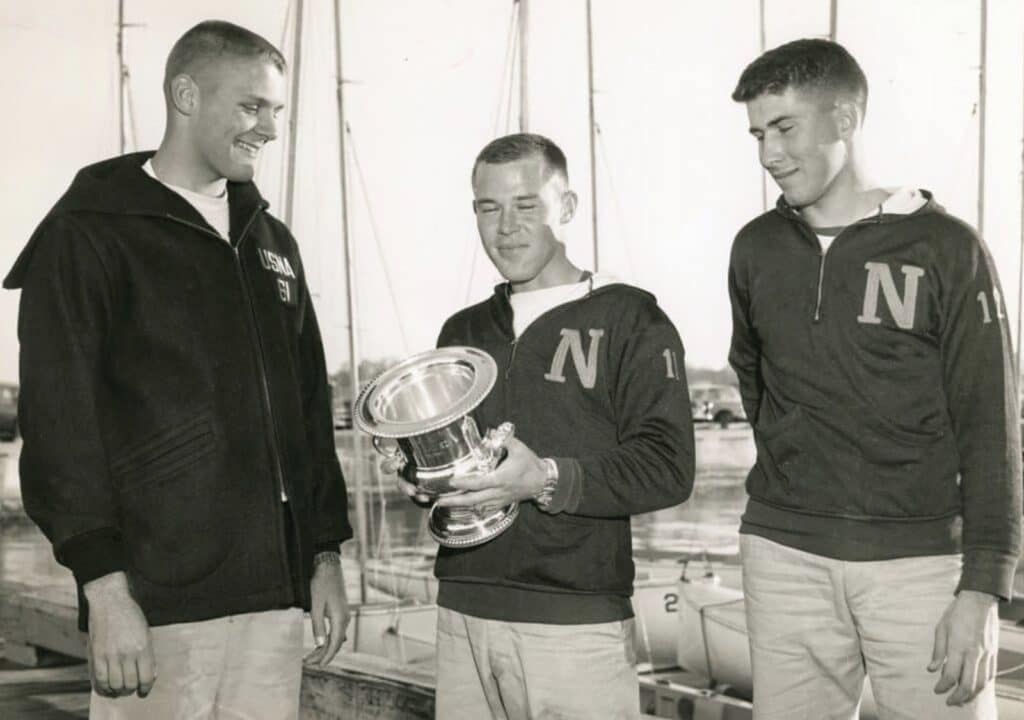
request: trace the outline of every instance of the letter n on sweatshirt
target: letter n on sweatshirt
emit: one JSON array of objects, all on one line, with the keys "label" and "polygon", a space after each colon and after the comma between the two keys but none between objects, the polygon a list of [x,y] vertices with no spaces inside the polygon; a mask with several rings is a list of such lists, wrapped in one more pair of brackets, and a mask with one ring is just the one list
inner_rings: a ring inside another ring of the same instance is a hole
[{"label": "letter n on sweatshirt", "polygon": [[585,357],[580,330],[562,328],[561,333],[561,339],[555,353],[550,370],[544,377],[547,380],[562,383],[566,381],[564,374],[564,367],[567,356],[571,352],[572,360],[583,386],[588,389],[593,389],[596,383],[598,350],[600,339],[604,334],[604,330],[589,330],[590,342],[587,353]]},{"label": "letter n on sweatshirt", "polygon": [[878,262],[867,262],[865,266],[867,273],[866,287],[862,312],[857,318],[858,322],[865,324],[880,324],[881,320],[877,314],[879,293],[881,293],[897,326],[903,329],[912,329],[914,325],[919,278],[924,275],[924,269],[910,265],[901,265],[901,271],[904,276],[904,295],[900,298],[889,264]]}]

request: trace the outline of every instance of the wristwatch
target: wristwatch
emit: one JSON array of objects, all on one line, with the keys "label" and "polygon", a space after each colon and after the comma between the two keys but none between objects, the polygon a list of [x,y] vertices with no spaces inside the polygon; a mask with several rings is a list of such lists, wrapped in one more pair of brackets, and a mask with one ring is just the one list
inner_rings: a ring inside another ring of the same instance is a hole
[{"label": "wristwatch", "polygon": [[547,511],[553,499],[554,494],[558,484],[559,477],[557,463],[551,458],[542,458],[546,471],[545,481],[542,487],[534,497],[533,499],[537,506],[543,511]]}]

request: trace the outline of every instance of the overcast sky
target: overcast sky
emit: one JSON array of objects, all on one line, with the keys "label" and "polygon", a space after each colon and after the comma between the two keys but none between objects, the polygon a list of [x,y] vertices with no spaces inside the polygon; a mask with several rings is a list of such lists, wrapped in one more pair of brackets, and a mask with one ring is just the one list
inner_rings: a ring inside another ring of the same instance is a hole
[{"label": "overcast sky", "polygon": [[[470,207],[469,168],[478,149],[495,135],[518,129],[509,124],[506,50],[512,7],[511,0],[342,0],[346,116],[352,131],[348,150],[350,226],[355,237],[360,349],[363,357],[400,356],[432,346],[444,317],[485,296],[497,278],[479,248]],[[597,156],[600,269],[653,291],[681,330],[690,365],[724,366],[730,329],[725,277],[729,247],[736,230],[762,209],[761,179],[743,108],[728,99],[740,71],[758,53],[758,0],[594,0],[595,114],[601,130]],[[837,36],[863,64],[871,89],[865,132],[869,161],[880,184],[928,187],[948,210],[977,225],[979,0],[840,0]],[[118,153],[116,35],[117,0],[0,0],[0,63],[5,69],[0,136],[6,166],[0,182],[5,231],[0,240],[0,265],[7,269],[35,226],[82,165]],[[345,278],[341,243],[332,0],[307,0],[299,106],[288,110],[299,119],[295,229],[308,268],[332,370],[347,361]],[[592,268],[584,0],[530,0],[527,73],[528,129],[551,136],[568,154],[571,180],[582,199],[568,249],[575,263]],[[1023,9],[1017,0],[990,0],[987,151],[984,231],[1002,277],[1011,323],[1016,333],[1020,233]],[[292,54],[293,7],[283,0],[125,0],[131,107],[129,149],[155,148],[164,129],[160,80],[167,51],[178,36],[197,21],[215,16],[249,26]],[[767,45],[828,33],[828,0],[767,0]],[[0,380],[17,378],[16,292],[0,294]],[[280,216],[283,140],[264,159],[257,180]]]}]

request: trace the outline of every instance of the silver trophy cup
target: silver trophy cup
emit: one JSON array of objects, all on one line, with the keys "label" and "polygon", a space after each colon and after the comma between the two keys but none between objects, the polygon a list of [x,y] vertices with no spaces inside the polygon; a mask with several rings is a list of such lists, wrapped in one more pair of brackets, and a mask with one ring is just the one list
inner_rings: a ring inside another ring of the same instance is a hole
[{"label": "silver trophy cup", "polygon": [[[496,365],[488,354],[470,347],[447,347],[414,355],[383,373],[368,384],[358,396],[352,417],[359,428],[373,437],[374,446],[392,469],[400,469],[409,462],[414,467],[405,477],[415,483],[421,492],[432,498],[459,491],[451,487],[454,478],[491,472],[501,459],[506,441],[513,434],[513,425],[505,423],[482,436],[470,413],[482,402],[494,385],[497,373]],[[428,530],[437,542],[446,547],[468,547],[484,543],[510,527],[518,512],[518,504],[514,502],[501,508],[431,507]]]}]

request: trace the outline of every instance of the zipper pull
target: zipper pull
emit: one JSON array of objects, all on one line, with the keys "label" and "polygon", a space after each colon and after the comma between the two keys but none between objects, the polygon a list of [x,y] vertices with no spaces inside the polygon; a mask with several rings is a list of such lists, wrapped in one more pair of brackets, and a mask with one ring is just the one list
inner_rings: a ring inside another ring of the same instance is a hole
[{"label": "zipper pull", "polygon": [[515,357],[518,341],[518,337],[510,343],[511,350],[510,354],[510,358],[508,366],[505,372],[505,380],[509,380],[511,372]]}]

